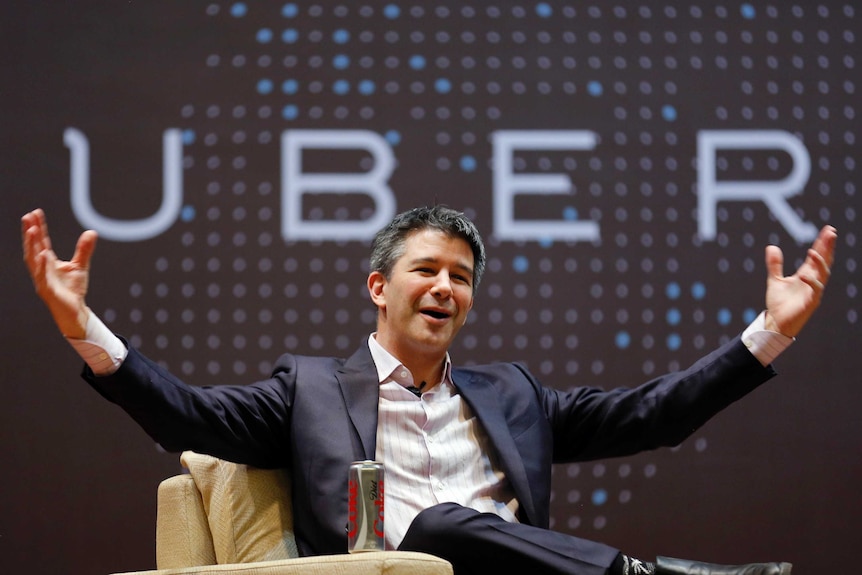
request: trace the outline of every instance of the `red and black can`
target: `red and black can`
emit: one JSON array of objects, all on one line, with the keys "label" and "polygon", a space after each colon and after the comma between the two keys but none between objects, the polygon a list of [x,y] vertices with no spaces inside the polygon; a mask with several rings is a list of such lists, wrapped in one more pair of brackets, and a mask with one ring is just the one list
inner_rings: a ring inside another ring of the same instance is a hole
[{"label": "red and black can", "polygon": [[354,462],[350,465],[348,481],[348,521],[347,525],[348,545],[348,552],[380,551],[384,550],[384,468],[382,463],[374,461],[367,460]]}]

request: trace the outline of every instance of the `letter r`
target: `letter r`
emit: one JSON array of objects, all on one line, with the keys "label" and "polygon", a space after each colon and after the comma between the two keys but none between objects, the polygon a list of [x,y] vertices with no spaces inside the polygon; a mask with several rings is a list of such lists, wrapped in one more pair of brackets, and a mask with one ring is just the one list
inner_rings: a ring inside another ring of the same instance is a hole
[{"label": "letter r", "polygon": [[[705,240],[714,240],[716,236],[716,206],[719,201],[762,201],[793,238],[800,242],[812,241],[818,233],[817,227],[809,222],[802,221],[787,202],[787,198],[801,194],[810,174],[810,156],[800,140],[786,131],[772,130],[738,130],[716,131],[704,130],[697,133],[698,171],[698,235]],[[776,149],[786,151],[793,159],[793,167],[790,174],[784,179],[775,181],[718,181],[716,169],[716,156],[719,149]]]}]

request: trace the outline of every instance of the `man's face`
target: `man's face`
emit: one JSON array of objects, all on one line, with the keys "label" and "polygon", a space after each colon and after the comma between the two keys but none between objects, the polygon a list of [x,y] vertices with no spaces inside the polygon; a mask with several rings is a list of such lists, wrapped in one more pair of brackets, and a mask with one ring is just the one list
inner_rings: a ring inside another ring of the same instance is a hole
[{"label": "man's face", "polygon": [[473,304],[473,275],[474,257],[469,244],[464,240],[433,229],[426,229],[410,234],[405,243],[405,251],[395,264],[388,280],[380,272],[372,272],[368,279],[369,292],[379,311],[377,341],[406,365],[417,356],[436,361],[440,360],[463,325]]}]

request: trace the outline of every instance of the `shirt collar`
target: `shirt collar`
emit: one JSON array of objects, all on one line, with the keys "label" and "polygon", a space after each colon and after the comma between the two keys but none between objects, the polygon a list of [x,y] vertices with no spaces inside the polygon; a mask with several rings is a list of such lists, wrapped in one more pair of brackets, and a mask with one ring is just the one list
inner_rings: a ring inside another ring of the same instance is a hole
[{"label": "shirt collar", "polygon": [[[397,381],[403,385],[407,385],[402,378],[395,377],[393,374],[399,369],[403,369],[409,373],[409,370],[394,356],[381,345],[376,339],[376,331],[369,336],[369,349],[377,371],[379,384],[391,379]],[[444,361],[443,377],[442,382],[451,383],[451,359],[447,351]]]}]

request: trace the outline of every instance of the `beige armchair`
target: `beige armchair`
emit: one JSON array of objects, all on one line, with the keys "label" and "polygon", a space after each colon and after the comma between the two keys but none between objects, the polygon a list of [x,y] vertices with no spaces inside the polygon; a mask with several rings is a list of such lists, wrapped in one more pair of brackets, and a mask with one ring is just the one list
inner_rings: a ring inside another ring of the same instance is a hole
[{"label": "beige armchair", "polygon": [[280,470],[263,470],[188,451],[182,454],[181,463],[190,472],[166,479],[159,485],[156,536],[156,556],[157,570],[137,572],[137,575],[205,575],[228,574],[257,575],[453,575],[452,565],[444,560],[424,553],[389,551],[299,558],[294,538],[288,474]]}]

